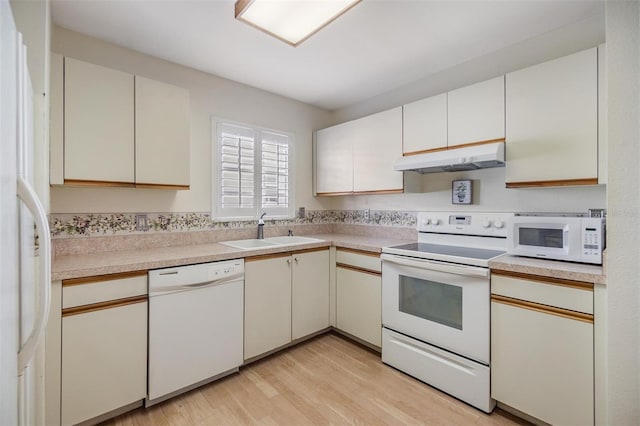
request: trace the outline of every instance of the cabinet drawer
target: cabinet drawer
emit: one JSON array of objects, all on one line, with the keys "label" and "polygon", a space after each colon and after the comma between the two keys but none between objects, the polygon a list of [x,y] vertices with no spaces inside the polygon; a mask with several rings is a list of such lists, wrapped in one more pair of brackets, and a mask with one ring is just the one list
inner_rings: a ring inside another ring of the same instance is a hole
[{"label": "cabinet drawer", "polygon": [[79,306],[93,304],[113,300],[145,295],[148,293],[147,284],[147,271],[135,271],[126,273],[105,275],[67,280],[63,280],[62,303],[63,309]]},{"label": "cabinet drawer", "polygon": [[491,280],[491,293],[503,296],[574,311],[593,314],[593,284],[575,281],[530,276],[525,274],[511,275],[507,273],[492,271]]},{"label": "cabinet drawer", "polygon": [[336,263],[349,265],[354,267],[376,272],[381,272],[381,263],[379,254],[377,253],[341,248],[336,249]]}]

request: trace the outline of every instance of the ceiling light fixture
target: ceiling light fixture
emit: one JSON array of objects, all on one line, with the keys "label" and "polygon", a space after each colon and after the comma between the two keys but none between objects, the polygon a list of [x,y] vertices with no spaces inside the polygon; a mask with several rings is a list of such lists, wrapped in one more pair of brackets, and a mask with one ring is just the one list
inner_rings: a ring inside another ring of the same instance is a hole
[{"label": "ceiling light fixture", "polygon": [[362,0],[237,0],[235,4],[235,15],[236,19],[243,21],[295,47],[340,16]]}]

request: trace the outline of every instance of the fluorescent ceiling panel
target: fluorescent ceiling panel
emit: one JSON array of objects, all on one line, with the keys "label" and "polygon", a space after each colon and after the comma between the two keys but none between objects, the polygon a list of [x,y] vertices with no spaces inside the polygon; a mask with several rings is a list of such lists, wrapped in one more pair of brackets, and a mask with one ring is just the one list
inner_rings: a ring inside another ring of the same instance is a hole
[{"label": "fluorescent ceiling panel", "polygon": [[237,0],[235,6],[235,17],[257,28],[294,46],[298,45],[361,1],[362,0]]}]

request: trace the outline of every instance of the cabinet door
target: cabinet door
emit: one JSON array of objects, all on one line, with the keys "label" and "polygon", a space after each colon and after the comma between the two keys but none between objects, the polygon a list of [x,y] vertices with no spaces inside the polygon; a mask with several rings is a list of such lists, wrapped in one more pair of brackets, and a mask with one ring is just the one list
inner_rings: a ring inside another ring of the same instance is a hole
[{"label": "cabinet door", "polygon": [[343,193],[351,193],[353,190],[353,141],[355,137],[355,129],[354,122],[347,122],[339,125],[317,131],[315,143],[315,187],[317,195],[331,195]]},{"label": "cabinet door", "polygon": [[62,401],[62,424],[75,424],[98,416],[145,398],[147,379],[147,301],[62,317],[62,383],[61,387]]},{"label": "cabinet door", "polygon": [[403,192],[403,173],[393,169],[394,162],[402,156],[402,106],[394,109],[371,115],[355,121],[356,125],[356,136],[353,149],[353,192]]},{"label": "cabinet door", "polygon": [[556,184],[597,184],[598,168],[598,98],[597,47],[507,74],[506,79],[507,134],[506,143],[506,186],[541,185]]},{"label": "cabinet door", "polygon": [[438,95],[410,103],[403,106],[403,154],[408,154],[448,147],[447,146],[447,93]]},{"label": "cabinet door", "polygon": [[327,328],[329,324],[329,249],[325,249],[321,251],[293,254],[292,295],[292,339],[297,339]]},{"label": "cabinet door", "polygon": [[337,290],[337,328],[376,346],[381,347],[381,276],[377,274],[362,272],[338,266],[336,282]]},{"label": "cabinet door", "polygon": [[65,57],[64,116],[64,180],[94,181],[132,184],[134,180],[134,79],[133,75]]},{"label": "cabinet door", "polygon": [[505,140],[505,90],[504,75],[496,78],[461,88],[448,93],[448,146],[452,146],[471,143],[498,140]]},{"label": "cabinet door", "polygon": [[188,188],[190,180],[190,119],[189,94],[186,89],[142,77],[135,76],[135,134],[136,172],[135,176],[137,185],[166,186],[171,186]]},{"label": "cabinet door", "polygon": [[539,419],[552,424],[590,425],[594,423],[593,327],[592,323],[492,301],[491,306],[491,371],[492,397],[501,402]]},{"label": "cabinet door", "polygon": [[287,255],[259,260],[245,259],[245,294],[244,341],[244,360],[249,359],[291,342],[291,256]]}]

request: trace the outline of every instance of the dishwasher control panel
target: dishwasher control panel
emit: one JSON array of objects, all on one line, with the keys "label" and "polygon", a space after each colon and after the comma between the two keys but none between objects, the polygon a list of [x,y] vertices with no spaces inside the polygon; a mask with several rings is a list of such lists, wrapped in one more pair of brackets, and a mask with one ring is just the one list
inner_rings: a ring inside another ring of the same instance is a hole
[{"label": "dishwasher control panel", "polygon": [[242,280],[244,276],[244,259],[231,260],[176,267],[150,270],[148,274],[149,278],[149,291],[151,296],[155,292],[165,292],[171,290],[177,290],[176,286],[183,288],[191,286],[201,286],[209,284],[213,285],[218,281],[227,281],[235,279]]}]

